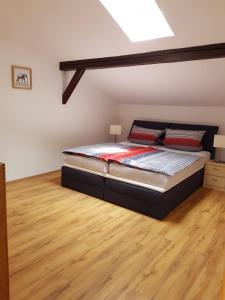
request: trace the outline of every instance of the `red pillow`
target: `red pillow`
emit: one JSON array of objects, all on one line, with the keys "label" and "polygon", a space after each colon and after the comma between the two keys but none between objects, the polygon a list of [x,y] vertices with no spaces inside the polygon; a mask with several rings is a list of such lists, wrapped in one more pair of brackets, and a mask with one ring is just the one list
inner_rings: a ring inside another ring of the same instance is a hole
[{"label": "red pillow", "polygon": [[156,141],[163,132],[163,130],[150,129],[148,128],[141,127],[134,125],[128,137],[128,139],[130,142],[148,145],[156,145],[157,143]]},{"label": "red pillow", "polygon": [[180,150],[194,152],[203,150],[202,149],[201,141],[205,133],[205,131],[184,130],[180,130],[166,129],[166,133],[163,142],[166,147]]}]

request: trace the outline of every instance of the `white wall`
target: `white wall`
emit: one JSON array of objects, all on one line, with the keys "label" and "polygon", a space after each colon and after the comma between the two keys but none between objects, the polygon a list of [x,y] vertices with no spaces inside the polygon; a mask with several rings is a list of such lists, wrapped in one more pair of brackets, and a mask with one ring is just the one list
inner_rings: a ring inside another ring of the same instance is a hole
[{"label": "white wall", "polygon": [[[0,39],[0,146],[0,161],[6,163],[7,176],[7,180],[12,180],[46,172],[60,168],[62,161],[62,157],[61,152],[64,148],[72,146],[105,141],[109,140],[108,130],[110,122],[113,122],[115,109],[110,99],[96,91],[85,79],[85,74],[74,94],[66,105],[61,105],[62,85],[63,85],[62,74],[59,70],[58,66],[58,62],[52,62],[48,59],[19,46]],[[24,90],[12,89],[11,84],[11,64],[28,66],[32,68],[33,72],[33,90]]]},{"label": "white wall", "polygon": [[[7,180],[12,180],[46,172],[60,168],[62,161],[61,151],[65,148],[78,145],[109,141],[108,129],[110,123],[121,123],[123,127],[123,133],[121,140],[125,138],[134,119],[144,119],[160,121],[172,121],[216,125],[220,125],[220,133],[225,134],[225,107],[204,107],[162,106],[119,104],[114,103],[101,92],[97,91],[91,84],[86,73],[82,79],[67,105],[62,106],[61,101],[63,82],[62,72],[58,71],[58,63],[13,43],[0,39],[0,157],[0,161],[6,163]],[[33,69],[33,87],[32,91],[26,90],[11,89],[11,64],[24,65]],[[225,159],[225,154],[220,152],[218,157]]]},{"label": "white wall", "polygon": [[[203,124],[218,125],[220,129],[219,133],[225,134],[225,107],[202,107],[180,106],[162,106],[142,105],[122,104],[117,106],[117,122],[121,124],[123,128],[122,133],[121,140],[126,138],[128,134],[129,130],[134,119],[150,120],[161,121],[166,121],[197,124]],[[217,158],[225,160],[225,154],[224,150],[217,150]]]}]

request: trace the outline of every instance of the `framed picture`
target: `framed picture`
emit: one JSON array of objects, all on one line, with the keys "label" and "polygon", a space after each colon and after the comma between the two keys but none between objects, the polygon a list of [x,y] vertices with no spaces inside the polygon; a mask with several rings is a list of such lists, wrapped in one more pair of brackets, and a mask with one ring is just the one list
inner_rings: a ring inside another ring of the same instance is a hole
[{"label": "framed picture", "polygon": [[13,88],[24,89],[32,89],[32,69],[30,68],[18,66],[12,66],[12,86]]}]

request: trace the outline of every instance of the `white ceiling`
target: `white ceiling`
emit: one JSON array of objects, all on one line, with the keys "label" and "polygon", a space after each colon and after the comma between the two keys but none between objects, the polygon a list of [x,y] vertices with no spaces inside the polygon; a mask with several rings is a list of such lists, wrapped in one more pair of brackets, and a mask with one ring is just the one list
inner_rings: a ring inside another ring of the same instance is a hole
[{"label": "white ceiling", "polygon": [[[207,44],[225,42],[225,0],[156,0],[176,36],[144,42],[132,43],[104,9],[98,0],[0,0],[0,36],[6,39],[11,40],[48,56],[56,61],[119,55]],[[225,106],[225,58],[216,60],[200,61],[157,65],[114,69],[87,71],[82,80],[92,81],[97,87],[117,101],[122,103],[180,105],[208,105]]]}]

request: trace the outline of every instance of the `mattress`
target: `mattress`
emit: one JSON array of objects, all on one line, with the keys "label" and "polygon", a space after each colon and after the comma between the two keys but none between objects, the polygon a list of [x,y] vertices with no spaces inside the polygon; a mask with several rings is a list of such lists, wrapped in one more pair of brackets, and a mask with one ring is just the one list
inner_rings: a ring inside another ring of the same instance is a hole
[{"label": "mattress", "polygon": [[64,165],[69,167],[76,168],[81,170],[88,171],[95,174],[102,175],[103,175],[108,172],[109,168],[108,167],[108,163],[105,161],[95,158],[82,156],[80,155],[74,155],[64,154]]},{"label": "mattress", "polygon": [[[195,173],[204,167],[206,161],[210,159],[210,153],[206,151],[199,152],[193,152],[192,154],[200,157],[200,159],[190,166],[177,173],[173,176],[170,176],[154,172],[142,170],[126,166],[116,163],[110,163],[109,167],[109,171],[106,177],[126,182],[132,184],[155,190],[161,192],[165,192]],[[162,149],[166,151],[170,151],[180,153],[180,152],[185,153],[182,151],[171,149],[161,146],[157,146],[157,148]]]}]

